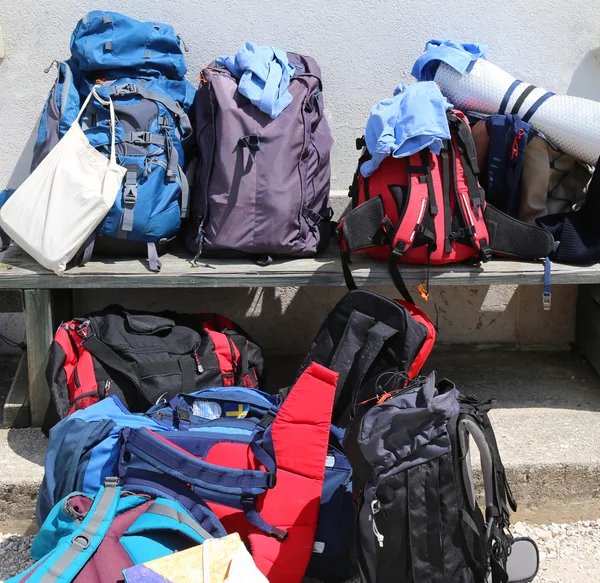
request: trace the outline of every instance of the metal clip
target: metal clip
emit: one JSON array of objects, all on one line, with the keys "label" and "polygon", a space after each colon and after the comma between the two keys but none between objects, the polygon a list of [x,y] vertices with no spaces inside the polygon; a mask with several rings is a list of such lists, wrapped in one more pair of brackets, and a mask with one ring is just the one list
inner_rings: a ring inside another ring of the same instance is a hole
[{"label": "metal clip", "polygon": [[551,302],[552,294],[546,291],[543,295],[543,309],[548,312],[551,308]]},{"label": "metal clip", "polygon": [[375,499],[371,502],[371,514],[368,519],[372,522],[372,526],[373,532],[375,536],[380,547],[384,547],[384,537],[378,530],[375,520],[375,515],[380,512],[381,508],[379,500]]}]

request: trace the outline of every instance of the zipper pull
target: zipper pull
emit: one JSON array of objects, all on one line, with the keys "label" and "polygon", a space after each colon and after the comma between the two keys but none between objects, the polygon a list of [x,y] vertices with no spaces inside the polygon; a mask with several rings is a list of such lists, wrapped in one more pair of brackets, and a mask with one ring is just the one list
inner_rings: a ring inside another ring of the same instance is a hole
[{"label": "zipper pull", "polygon": [[373,532],[377,540],[380,547],[384,547],[384,537],[378,530],[375,519],[375,516],[381,509],[380,503],[378,499],[374,499],[371,503],[371,514],[369,517],[369,519],[372,523]]},{"label": "zipper pull", "polygon": [[200,374],[204,372],[204,370],[200,362],[200,360],[196,349],[195,348],[193,353],[194,357],[194,361],[195,359],[198,374]]},{"label": "zipper pull", "polygon": [[105,381],[104,394],[104,398],[107,398],[109,395],[110,390],[111,386],[111,380],[107,380]]}]

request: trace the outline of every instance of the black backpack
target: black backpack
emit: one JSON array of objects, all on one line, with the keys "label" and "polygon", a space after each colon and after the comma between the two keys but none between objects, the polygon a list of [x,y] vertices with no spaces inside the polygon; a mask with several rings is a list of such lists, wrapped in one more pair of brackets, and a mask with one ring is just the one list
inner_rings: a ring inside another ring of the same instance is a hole
[{"label": "black backpack", "polygon": [[[353,469],[354,486],[359,498],[358,539],[358,557],[364,583],[497,583],[532,581],[537,571],[538,562],[537,547],[528,539],[521,539],[515,552],[514,540],[509,531],[509,507],[516,511],[516,504],[509,488],[488,414],[493,402],[482,402],[473,397],[463,397],[450,381],[437,382],[434,373],[425,379],[417,379],[405,388],[402,380],[398,380],[396,390],[373,406],[362,405],[348,428],[344,441],[344,449]],[[474,488],[469,449],[469,437],[473,438],[481,454],[485,493],[485,518],[478,505]],[[515,557],[508,563],[511,553]]]},{"label": "black backpack", "polygon": [[89,406],[102,399],[115,394],[131,412],[144,412],[159,401],[168,400],[179,393],[189,393],[206,388],[235,386],[262,389],[264,380],[264,362],[261,348],[234,322],[217,314],[180,314],[168,311],[157,313],[129,310],[113,305],[100,311],[61,324],[50,348],[46,377],[51,392],[51,402],[45,421],[46,430],[67,415]]},{"label": "black backpack", "polygon": [[366,290],[354,290],[347,293],[330,312],[318,332],[297,377],[314,361],[340,374],[334,402],[332,421],[337,427],[346,427],[357,404],[361,402],[364,395],[372,396],[372,381],[385,371],[394,371],[407,380],[416,376],[420,371],[431,351],[435,340],[435,328],[424,312],[414,305],[404,301],[391,299]]}]

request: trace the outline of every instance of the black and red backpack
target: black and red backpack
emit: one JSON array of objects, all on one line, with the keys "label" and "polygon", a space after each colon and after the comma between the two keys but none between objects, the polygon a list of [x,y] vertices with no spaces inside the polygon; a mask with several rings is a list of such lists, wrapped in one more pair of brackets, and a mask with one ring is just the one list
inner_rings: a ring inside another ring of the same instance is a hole
[{"label": "black and red backpack", "polygon": [[180,393],[190,393],[204,388],[235,386],[258,388],[263,386],[264,361],[261,349],[242,329],[230,320],[215,314],[180,314],[173,312],[152,313],[126,310],[119,306],[111,306],[81,319],[75,319],[61,324],[52,343],[46,373],[51,395],[51,402],[46,419],[46,429],[73,412],[87,407],[111,395],[118,396],[131,412],[143,412],[162,399],[166,400]]},{"label": "black and red backpack", "polygon": [[356,288],[348,265],[352,253],[363,252],[375,259],[388,261],[393,281],[406,299],[413,302],[397,267],[397,262],[436,265],[468,261],[481,262],[490,260],[493,254],[520,259],[538,259],[547,257],[552,250],[553,238],[543,230],[512,218],[486,203],[485,194],[478,181],[478,168],[475,147],[466,115],[458,111],[448,111],[447,116],[452,140],[446,140],[439,155],[423,150],[408,157],[398,158],[387,156],[369,178],[362,177],[360,166],[371,157],[362,140],[356,141],[359,148],[364,147],[349,195],[352,199],[352,210],[345,215],[338,228],[344,274],[349,289]]}]

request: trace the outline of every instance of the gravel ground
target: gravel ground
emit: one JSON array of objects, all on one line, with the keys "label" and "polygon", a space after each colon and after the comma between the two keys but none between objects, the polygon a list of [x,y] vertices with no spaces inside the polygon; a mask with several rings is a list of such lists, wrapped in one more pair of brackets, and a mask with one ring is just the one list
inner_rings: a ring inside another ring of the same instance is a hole
[{"label": "gravel ground", "polygon": [[[512,527],[516,536],[528,536],[537,541],[540,552],[541,566],[535,583],[589,583],[600,580],[600,520],[596,521],[583,521],[572,524],[554,524],[540,526],[529,523],[518,522]],[[22,571],[30,565],[29,548],[34,537],[30,535],[0,534],[0,577],[3,581]]]}]

